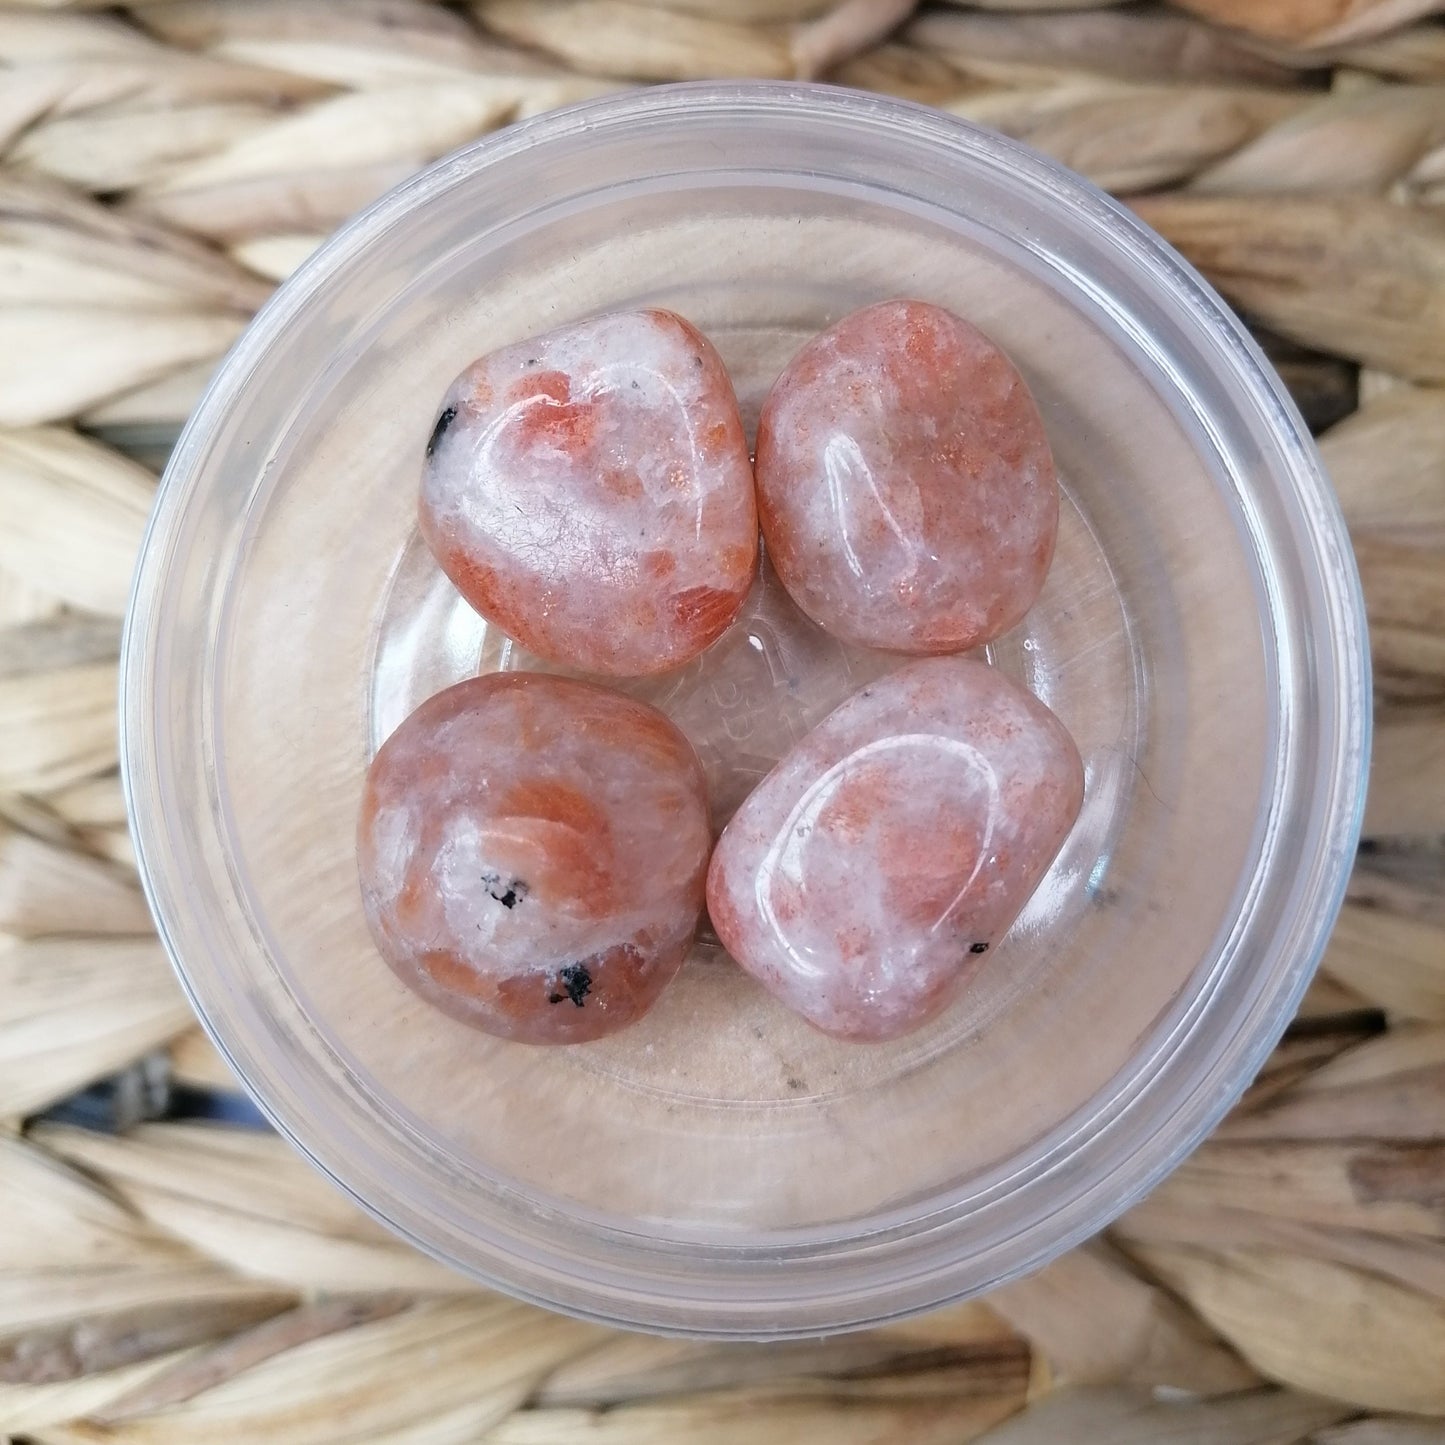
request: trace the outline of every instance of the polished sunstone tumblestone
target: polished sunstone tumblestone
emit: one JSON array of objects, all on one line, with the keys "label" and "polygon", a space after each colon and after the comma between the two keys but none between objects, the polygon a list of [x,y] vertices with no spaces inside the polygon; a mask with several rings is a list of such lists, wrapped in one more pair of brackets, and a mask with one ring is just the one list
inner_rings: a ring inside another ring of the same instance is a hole
[{"label": "polished sunstone tumblestone", "polygon": [[758,526],[748,448],[731,382],[715,349],[691,324],[667,310],[602,315],[495,352],[470,365],[447,391],[427,451],[419,509],[421,533],[447,575],[473,607],[538,656],[592,672],[618,676],[652,674],[684,663],[717,639],[737,615],[758,568]]},{"label": "polished sunstone tumblestone", "polygon": [[578,1043],[612,1033],[642,1016],[678,970],[694,937],[701,911],[711,834],[703,773],[691,745],[668,719],[649,706],[594,685],[540,674],[508,673],[471,678],[431,698],[407,718],[377,753],[366,778],[358,830],[358,854],[364,909],[380,953],[407,984],[449,1014],[496,1035],[534,1043]]},{"label": "polished sunstone tumblestone", "polygon": [[1079,753],[1065,728],[1044,704],[984,662],[949,658],[914,662],[866,687],[834,711],[789,752],[740,807],[716,847],[708,876],[707,904],[715,930],[736,961],[790,1008],[828,1034],[855,1040],[883,1040],[910,1032],[944,1010],[994,948],[1036,888],[1079,814],[1085,785]]},{"label": "polished sunstone tumblestone", "polygon": [[822,627],[848,642],[914,654],[944,654],[973,648],[1017,624],[1039,596],[1053,553],[1059,509],[1058,481],[1040,413],[1013,362],[978,329],[940,306],[899,299],[854,312],[808,343],[777,379],[763,406],[757,441],[756,474],[761,525],[772,562],[793,600]]}]

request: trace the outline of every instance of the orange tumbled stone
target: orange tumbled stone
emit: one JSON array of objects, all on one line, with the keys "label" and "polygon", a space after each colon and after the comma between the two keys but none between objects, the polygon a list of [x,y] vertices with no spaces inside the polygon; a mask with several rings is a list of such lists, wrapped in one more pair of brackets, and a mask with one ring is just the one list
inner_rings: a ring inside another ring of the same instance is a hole
[{"label": "orange tumbled stone", "polygon": [[1077,747],[1046,705],[991,667],[975,660],[948,658],[915,662],[869,685],[835,710],[786,755],[741,806],[716,844],[706,893],[712,924],[734,959],[785,1004],[825,1033],[859,1042],[895,1038],[924,1025],[952,1002],[1028,901],[1072,827],[1082,804],[1084,777]]},{"label": "orange tumbled stone", "polygon": [[661,712],[601,687],[542,674],[502,673],[466,680],[433,697],[409,716],[378,751],[367,774],[358,828],[358,855],[364,911],[380,952],[403,981],[442,1010],[491,1034],[532,1043],[578,1043],[611,1034],[644,1015],[682,964],[699,922],[711,836],[703,771],[689,742]]},{"label": "orange tumbled stone", "polygon": [[590,672],[619,676],[652,674],[684,663],[716,640],[736,617],[756,572],[758,552],[756,505],[746,439],[728,373],[712,345],[687,321],[665,310],[648,310],[593,318],[485,356],[461,374],[445,397],[427,449],[419,512],[421,533],[447,575],[474,608],[537,655]]},{"label": "orange tumbled stone", "polygon": [[899,299],[856,311],[808,343],[777,379],[763,406],[757,440],[756,474],[762,531],[779,578],[798,606],[831,634],[856,644],[914,654],[945,654],[974,648],[1018,623],[1037,598],[1052,559],[1059,511],[1057,476],[1039,411],[1013,362],[977,328],[935,304]]}]

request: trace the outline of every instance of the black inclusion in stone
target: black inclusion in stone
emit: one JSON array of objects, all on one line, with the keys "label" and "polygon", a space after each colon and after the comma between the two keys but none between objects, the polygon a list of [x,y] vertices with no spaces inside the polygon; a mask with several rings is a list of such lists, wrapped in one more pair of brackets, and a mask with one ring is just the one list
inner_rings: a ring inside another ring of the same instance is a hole
[{"label": "black inclusion in stone", "polygon": [[565,997],[578,1007],[584,1007],[584,997],[590,992],[592,984],[591,976],[585,966],[579,963],[563,967],[560,971],[559,978],[566,993],[554,993],[549,996],[549,1002],[554,1004],[562,1002]]},{"label": "black inclusion in stone", "polygon": [[987,942],[976,942],[970,945],[969,953],[977,955],[985,953],[989,946]]},{"label": "black inclusion in stone", "polygon": [[482,875],[482,882],[490,897],[510,910],[514,908],[528,896],[529,888],[525,881],[515,878],[504,882],[499,874],[489,872]]},{"label": "black inclusion in stone", "polygon": [[449,406],[440,413],[427,444],[425,455],[429,458],[433,456],[436,448],[445,433],[457,416],[457,407]]}]

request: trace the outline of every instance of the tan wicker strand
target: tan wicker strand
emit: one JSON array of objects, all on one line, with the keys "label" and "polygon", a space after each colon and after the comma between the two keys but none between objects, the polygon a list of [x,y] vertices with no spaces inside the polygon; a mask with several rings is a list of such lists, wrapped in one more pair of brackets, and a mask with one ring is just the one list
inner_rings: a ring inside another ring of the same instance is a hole
[{"label": "tan wicker strand", "polygon": [[156,940],[76,935],[11,942],[0,951],[0,1097],[16,1116],[38,1110],[160,1046],[186,1026],[191,1015]]},{"label": "tan wicker strand", "polygon": [[1314,1445],[1438,1445],[1432,1438],[1432,1430],[1438,1436],[1438,1428],[1431,1421],[1397,1416],[1357,1420],[1318,1433],[1314,1438]]},{"label": "tan wicker strand", "polygon": [[1179,1403],[1154,1401],[1114,1387],[1061,1389],[986,1438],[988,1445],[1057,1445],[1066,1441],[1108,1442],[1112,1445],[1281,1445],[1313,1438],[1310,1432],[1344,1418],[1345,1407],[1285,1391],[1269,1390],[1249,1392],[1226,1400]]},{"label": "tan wicker strand", "polygon": [[[1436,1367],[1445,1352],[1445,1305],[1398,1283],[1356,1270],[1277,1250],[1235,1249],[1216,1252],[1193,1248],[1140,1246],[1140,1256],[1265,1374],[1311,1394],[1324,1391],[1365,1407],[1431,1414],[1445,1413],[1445,1378]],[[1361,1317],[1377,1322],[1368,1332],[1357,1329]]]},{"label": "tan wicker strand", "polygon": [[1236,195],[1260,193],[1286,195],[1316,192],[1383,194],[1397,186],[1403,199],[1421,184],[1412,182],[1412,175],[1445,140],[1445,86],[1368,86],[1358,91],[1333,94],[1299,110],[1277,126],[1258,135],[1227,158],[1195,176],[1190,189],[1197,192]]},{"label": "tan wicker strand", "polygon": [[586,73],[622,79],[667,80],[736,76],[811,78],[883,38],[911,14],[915,0],[845,0],[815,16],[789,23],[780,15],[751,26],[719,15],[650,5],[631,0],[474,0],[475,12],[485,28],[510,42],[536,48]]},{"label": "tan wicker strand", "polygon": [[1027,1341],[985,1306],[973,1306],[931,1317],[925,1330],[909,1322],[836,1340],[734,1345],[619,1334],[555,1371],[540,1389],[536,1402],[543,1406],[598,1409],[640,1398],[658,1398],[742,1388],[799,1394],[845,1394],[850,1391],[883,1394],[982,1397],[1023,1393],[1030,1377],[1030,1352]]},{"label": "tan wicker strand", "polygon": [[1068,1379],[1079,1384],[1124,1383],[1145,1387],[1166,1387],[1200,1395],[1230,1394],[1261,1383],[1260,1377],[1230,1350],[1199,1327],[1198,1321],[1153,1282],[1141,1277],[1113,1247],[1101,1239],[1079,1248],[1027,1278],[1003,1287],[989,1298],[992,1306],[1024,1335],[1033,1340]]},{"label": "tan wicker strand", "polygon": [[[1209,1142],[1158,1190],[1157,1199],[1179,1207],[1233,1210],[1327,1227],[1434,1241],[1445,1239],[1445,1224],[1426,1190],[1442,1166],[1438,1151],[1390,1140],[1367,1140]],[[1265,1308],[1266,1322],[1277,1314],[1277,1308]]]},{"label": "tan wicker strand", "polygon": [[902,31],[902,40],[948,61],[960,74],[979,81],[1026,85],[1083,72],[1141,83],[1301,86],[1300,68],[1261,54],[1259,47],[1232,33],[1162,7],[1129,7],[1121,9],[1084,9],[1055,13],[990,14],[963,9],[926,9]]},{"label": "tan wicker strand", "polygon": [[1129,194],[1182,183],[1246,145],[1295,113],[1305,101],[1300,92],[1213,86],[1141,85],[1086,77],[1078,80],[1065,78],[1044,87],[991,89],[942,102],[944,109],[1024,141],[1117,193]]},{"label": "tan wicker strand", "polygon": [[1216,1136],[1222,1139],[1336,1139],[1379,1136],[1431,1144],[1445,1134],[1445,1125],[1433,1121],[1445,1117],[1445,1063],[1421,1066],[1377,1083],[1300,1094],[1226,1124]]},{"label": "tan wicker strand", "polygon": [[1136,201],[1137,212],[1205,271],[1231,301],[1303,344],[1336,352],[1401,375],[1425,381],[1445,381],[1445,217],[1427,208],[1362,197],[1297,197],[1282,205],[1261,197],[1203,197],[1172,195]]},{"label": "tan wicker strand", "polygon": [[1113,1231],[1121,1241],[1212,1248],[1266,1247],[1366,1271],[1438,1300],[1445,1300],[1445,1247],[1436,1241],[1314,1224],[1241,1210],[1192,1207],[1152,1198],[1126,1215]]},{"label": "tan wicker strand", "polygon": [[113,617],[123,615],[136,556],[154,493],[154,478],[148,471],[109,449],[59,427],[0,431],[0,503],[8,522],[0,533],[0,568],[42,586],[74,608]]},{"label": "tan wicker strand", "polygon": [[1253,34],[1300,44],[1315,45],[1370,37],[1398,27],[1418,17],[1437,13],[1442,8],[1439,0],[1180,0],[1182,7],[1222,25],[1244,29]]},{"label": "tan wicker strand", "polygon": [[130,872],[79,851],[0,824],[0,930],[21,937],[75,933],[144,936],[151,932],[150,917],[143,898]]},{"label": "tan wicker strand", "polygon": [[1352,532],[1432,546],[1445,545],[1445,391],[1399,387],[1370,403],[1329,431],[1322,440],[1321,450]]}]

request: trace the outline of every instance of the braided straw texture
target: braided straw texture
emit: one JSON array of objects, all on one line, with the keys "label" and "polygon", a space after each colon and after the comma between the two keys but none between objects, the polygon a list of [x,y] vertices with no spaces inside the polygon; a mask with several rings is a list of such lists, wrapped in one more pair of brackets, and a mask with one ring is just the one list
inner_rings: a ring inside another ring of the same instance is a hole
[{"label": "braided straw texture", "polygon": [[[1180,0],[1179,5],[999,0],[917,7],[908,0],[252,0],[168,0],[111,8],[42,0],[0,9],[0,1438],[46,1445],[203,1445],[208,1442],[554,1445],[1068,1445],[1418,1445],[1445,1440],[1445,25],[1442,0]],[[350,212],[440,154],[522,116],[627,84],[703,76],[819,76],[929,102],[1020,137],[1126,197],[1245,313],[1318,432],[1358,548],[1375,648],[1378,738],[1363,846],[1337,933],[1299,1020],[1219,1134],[1104,1237],[982,1302],[832,1342],[729,1347],[615,1334],[493,1296],[451,1275],[361,1217],[273,1135],[203,1123],[145,1122],[109,1134],[38,1116],[103,1078],[232,1087],[174,984],[136,886],[116,774],[116,646],[129,576],[164,451],[212,368],[275,283]]]}]

